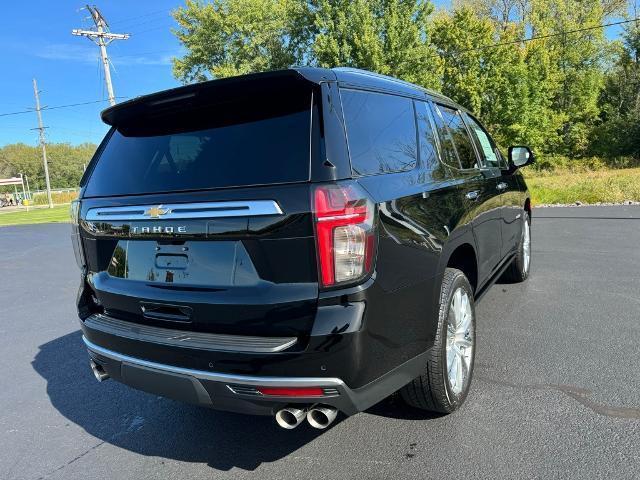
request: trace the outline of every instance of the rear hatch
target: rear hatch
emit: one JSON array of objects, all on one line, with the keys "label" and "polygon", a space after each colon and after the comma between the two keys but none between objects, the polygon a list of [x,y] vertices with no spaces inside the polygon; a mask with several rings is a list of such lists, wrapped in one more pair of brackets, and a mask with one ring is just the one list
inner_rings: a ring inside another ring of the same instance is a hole
[{"label": "rear hatch", "polygon": [[283,82],[262,82],[244,90],[237,88],[204,97],[170,97],[134,102],[104,115],[114,126],[92,162],[82,190],[79,228],[87,269],[87,280],[99,309],[111,317],[136,323],[184,330],[239,335],[270,336],[304,336],[310,332],[317,305],[318,280],[310,189],[310,165],[319,141],[319,121],[312,84],[294,77]]}]

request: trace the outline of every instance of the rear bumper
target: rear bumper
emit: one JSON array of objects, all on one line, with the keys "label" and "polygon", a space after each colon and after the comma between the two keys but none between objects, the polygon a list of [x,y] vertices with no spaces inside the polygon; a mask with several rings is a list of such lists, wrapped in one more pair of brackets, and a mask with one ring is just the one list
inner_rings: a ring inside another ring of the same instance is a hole
[{"label": "rear bumper", "polygon": [[[221,410],[252,415],[271,415],[287,405],[297,404],[302,405],[317,404],[330,405],[349,416],[365,410],[407,384],[422,372],[426,359],[427,352],[420,354],[365,386],[355,389],[349,388],[340,378],[312,377],[279,377],[240,375],[194,370],[140,359],[112,351],[92,343],[82,336],[90,357],[113,379],[137,389],[185,402]],[[305,397],[290,397],[266,396],[254,392],[253,388],[261,386],[276,387],[320,387],[324,392],[323,396]]]},{"label": "rear bumper", "polygon": [[[424,291],[423,285],[390,292],[381,291],[372,280],[353,288],[346,302],[344,292],[331,292],[336,298],[321,298],[310,333],[296,337],[296,342],[288,348],[286,337],[255,338],[188,332],[121,322],[97,321],[81,315],[81,327],[85,343],[94,362],[100,365],[112,379],[147,392],[217,409],[249,414],[270,415],[288,404],[322,404],[334,407],[348,415],[365,410],[404,386],[423,372],[427,353],[432,344],[427,328],[414,328],[407,324],[407,317],[418,316],[423,320],[424,311],[405,310],[402,305],[413,305],[414,290]],[[324,395],[309,397],[280,397],[259,394],[254,387],[321,387]],[[403,317],[403,324],[388,319]]]},{"label": "rear bumper", "polygon": [[[367,408],[378,400],[375,394],[378,389],[374,385],[355,390],[350,389],[340,378],[283,377],[255,376],[228,374],[185,368],[153,362],[125,355],[96,345],[83,336],[83,340],[93,361],[99,365],[111,378],[134,388],[186,402],[216,409],[256,415],[271,415],[286,405],[319,403],[332,406],[346,414],[350,415]],[[321,387],[325,395],[310,397],[292,397],[264,396],[252,388],[261,386],[276,387]],[[401,376],[400,381],[405,383],[412,378]]]}]

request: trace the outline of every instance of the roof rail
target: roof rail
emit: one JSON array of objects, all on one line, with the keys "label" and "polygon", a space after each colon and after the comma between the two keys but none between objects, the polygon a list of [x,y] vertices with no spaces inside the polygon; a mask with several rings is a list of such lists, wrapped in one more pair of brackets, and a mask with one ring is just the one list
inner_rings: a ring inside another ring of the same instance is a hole
[{"label": "roof rail", "polygon": [[357,68],[351,67],[335,67],[330,70],[359,74],[360,75],[374,77],[382,79],[414,88],[421,90],[431,95],[441,97],[445,96],[441,93],[421,86],[410,82],[386,75]]}]

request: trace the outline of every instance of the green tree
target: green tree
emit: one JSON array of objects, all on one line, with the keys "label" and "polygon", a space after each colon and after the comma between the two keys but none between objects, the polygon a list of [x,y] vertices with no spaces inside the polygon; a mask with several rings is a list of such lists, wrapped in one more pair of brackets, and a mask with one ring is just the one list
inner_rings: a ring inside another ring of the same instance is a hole
[{"label": "green tree", "polygon": [[440,62],[429,41],[427,25],[434,6],[427,0],[217,0],[212,3],[193,0],[187,0],[186,5],[173,13],[179,27],[174,32],[187,51],[185,57],[173,59],[173,74],[184,83],[260,71],[285,68],[298,64],[325,66],[352,66],[395,76],[426,86],[434,87],[439,85]]},{"label": "green tree", "polygon": [[[489,126],[502,146],[524,142],[543,154],[579,157],[596,152],[638,152],[628,145],[638,145],[636,129],[638,109],[628,109],[627,105],[637,105],[637,65],[637,38],[629,33],[623,45],[612,45],[601,27],[605,21],[626,11],[627,0],[454,0],[453,8],[435,13],[431,1],[422,0],[215,0],[211,3],[187,0],[186,5],[174,13],[179,28],[175,32],[188,53],[182,58],[174,60],[174,75],[185,83],[211,78],[286,67],[296,64],[328,67],[353,66],[397,77],[425,86],[439,89],[480,116]],[[606,142],[617,147],[606,151]]]},{"label": "green tree", "polygon": [[176,77],[185,83],[261,71],[286,68],[292,65],[305,63],[305,56],[309,49],[312,21],[307,3],[296,0],[219,0],[209,3],[199,0],[187,0],[185,5],[172,13],[179,26],[173,32],[187,51],[183,58],[173,58],[173,72]]},{"label": "green tree", "polygon": [[530,89],[530,78],[526,63],[527,51],[519,41],[524,33],[522,25],[515,23],[501,24],[486,16],[482,16],[469,6],[464,5],[449,13],[443,13],[435,19],[433,29],[433,42],[444,61],[443,92],[478,115],[486,122],[501,144],[529,143],[535,147],[542,144],[533,142],[529,125],[539,103],[534,91]]},{"label": "green tree", "polygon": [[[463,77],[459,83],[449,86],[448,93],[464,103],[466,95],[467,105],[484,116],[496,125],[501,140],[508,143],[527,142],[539,151],[570,156],[581,156],[588,152],[594,126],[599,114],[598,100],[604,79],[602,61],[606,41],[602,28],[569,33],[575,30],[602,25],[607,16],[617,13],[625,2],[620,0],[462,0],[449,18],[447,29],[453,28],[455,32],[436,42],[446,50],[455,49],[448,57],[454,58],[457,45],[496,43],[500,46],[484,50],[470,50],[476,58],[470,58],[468,52],[448,63],[444,70],[461,70]],[[543,38],[518,43],[526,36]],[[487,95],[494,98],[483,104],[479,98]],[[489,33],[489,23],[493,23],[493,31]]]},{"label": "green tree", "polygon": [[625,31],[622,42],[616,42],[611,46],[613,61],[605,80],[605,85],[600,98],[601,120],[596,129],[596,140],[593,146],[594,152],[600,155],[613,157],[622,156],[632,156],[636,159],[640,159],[640,24],[631,24]]},{"label": "green tree", "polygon": [[599,28],[573,33],[563,33],[583,28],[602,25],[605,17],[601,2],[597,0],[532,0],[532,27],[535,32],[548,31],[558,35],[547,39],[546,43],[551,53],[555,69],[552,75],[557,75],[558,86],[553,99],[553,110],[561,112],[560,143],[554,150],[559,153],[569,156],[580,156],[585,154],[589,147],[590,136],[599,114],[598,103],[599,93],[603,85],[602,56],[605,43],[604,30]]},{"label": "green tree", "polygon": [[477,16],[472,9],[465,6],[450,13],[442,12],[434,21],[432,36],[433,42],[444,62],[442,92],[479,115],[483,115],[483,95],[485,91],[488,77],[491,73],[491,69],[484,60],[489,50],[481,50],[477,47],[494,43],[494,29],[490,20]]},{"label": "green tree", "polygon": [[[66,143],[48,144],[47,148],[49,171],[52,188],[70,188],[77,187],[84,170],[84,166],[89,162],[96,149],[95,144],[86,143],[74,146]],[[45,189],[44,169],[42,159],[42,153],[40,147],[32,146],[20,143],[5,146],[0,148],[0,177],[10,177],[22,174],[27,176],[31,189]]]},{"label": "green tree", "polygon": [[312,3],[316,33],[312,47],[313,57],[317,65],[325,67],[350,66],[390,75],[427,87],[439,87],[442,63],[430,41],[429,30],[429,20],[434,8],[430,1],[416,0],[319,0]]}]

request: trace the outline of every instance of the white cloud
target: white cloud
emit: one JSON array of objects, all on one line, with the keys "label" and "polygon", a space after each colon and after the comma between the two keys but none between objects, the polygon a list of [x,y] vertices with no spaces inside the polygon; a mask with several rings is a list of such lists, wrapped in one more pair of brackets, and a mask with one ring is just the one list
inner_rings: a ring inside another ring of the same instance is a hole
[{"label": "white cloud", "polygon": [[55,60],[64,60],[77,61],[95,64],[98,58],[99,54],[98,48],[94,46],[64,43],[58,43],[54,44],[49,44],[34,52],[35,56],[46,59]]},{"label": "white cloud", "polygon": [[110,57],[112,63],[116,66],[121,65],[125,66],[132,65],[158,65],[167,66],[171,65],[171,59],[174,55],[151,56],[141,55],[143,56],[133,55],[115,55]]},{"label": "white cloud", "polygon": [[[32,53],[38,57],[51,60],[71,61],[95,64],[99,59],[99,50],[97,46],[72,44],[66,43],[47,44],[43,48]],[[110,54],[109,58],[116,68],[120,66],[145,65],[152,66],[154,65],[167,66],[171,65],[171,58],[180,53],[177,51],[173,54],[157,55],[153,56],[147,55],[142,55]]]}]

